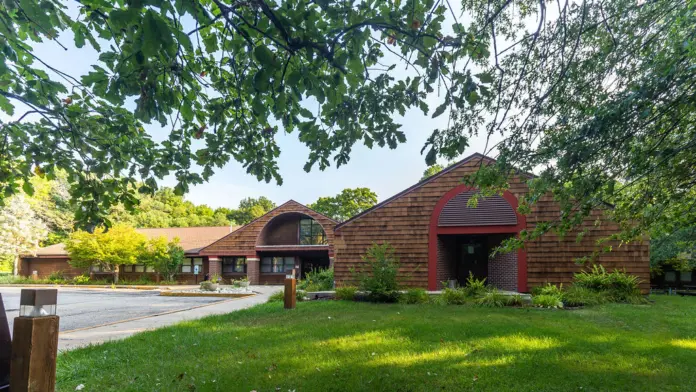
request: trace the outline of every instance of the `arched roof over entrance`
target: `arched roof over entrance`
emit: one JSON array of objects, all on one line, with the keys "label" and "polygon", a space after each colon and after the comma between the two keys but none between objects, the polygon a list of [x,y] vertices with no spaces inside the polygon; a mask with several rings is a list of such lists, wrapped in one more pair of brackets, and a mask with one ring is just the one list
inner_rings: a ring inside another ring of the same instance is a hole
[{"label": "arched roof over entrance", "polygon": [[[319,243],[308,243],[302,244],[300,241],[303,235],[312,234],[319,237],[321,245],[326,245],[326,228],[317,220],[313,217],[305,213],[292,211],[290,212],[285,212],[275,216],[269,220],[259,232],[256,243],[257,246],[292,245],[319,245]],[[301,227],[299,222],[303,220],[311,220],[308,233],[303,233],[303,229],[307,229]]]},{"label": "arched roof over entrance", "polygon": [[467,226],[476,226],[517,225],[517,215],[509,202],[499,195],[495,195],[488,197],[478,199],[476,207],[470,207],[468,204],[471,198],[477,192],[474,190],[469,190],[457,194],[446,202],[439,214],[437,227]]}]

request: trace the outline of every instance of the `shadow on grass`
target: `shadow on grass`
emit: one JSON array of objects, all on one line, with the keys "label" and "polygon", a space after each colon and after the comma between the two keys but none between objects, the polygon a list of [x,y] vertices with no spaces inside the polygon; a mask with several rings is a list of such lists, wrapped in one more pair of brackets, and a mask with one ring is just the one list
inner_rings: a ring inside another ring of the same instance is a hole
[{"label": "shadow on grass", "polygon": [[222,316],[216,316],[134,336],[126,340],[64,353],[59,358],[58,391],[73,391],[78,384],[85,384],[85,390],[112,391],[288,391],[337,391],[530,390],[688,390],[696,380],[696,351],[690,346],[693,336],[672,329],[660,319],[660,315],[669,318],[693,317],[694,313],[674,310],[669,301],[643,311],[629,306],[610,306],[574,312],[514,309],[486,309],[462,307],[384,305],[335,302],[302,303],[295,311],[284,311],[281,304],[270,304]]}]

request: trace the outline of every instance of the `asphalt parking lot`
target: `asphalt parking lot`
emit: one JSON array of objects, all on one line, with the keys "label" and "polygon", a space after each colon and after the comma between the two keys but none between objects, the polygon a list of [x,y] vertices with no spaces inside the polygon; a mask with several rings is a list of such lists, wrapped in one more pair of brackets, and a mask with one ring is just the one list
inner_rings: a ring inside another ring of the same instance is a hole
[{"label": "asphalt parking lot", "polygon": [[[57,313],[60,318],[60,331],[66,331],[90,327],[173,311],[180,311],[203,305],[223,301],[227,298],[177,297],[161,297],[157,291],[143,290],[81,289],[59,288]],[[19,302],[21,288],[9,287],[0,287],[6,313],[12,330],[13,319],[19,315]]]}]

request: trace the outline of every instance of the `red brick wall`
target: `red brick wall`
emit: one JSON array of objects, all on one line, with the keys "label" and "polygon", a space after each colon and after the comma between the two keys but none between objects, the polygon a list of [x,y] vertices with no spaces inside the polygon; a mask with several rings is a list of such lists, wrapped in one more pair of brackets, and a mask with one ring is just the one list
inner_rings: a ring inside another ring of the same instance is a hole
[{"label": "red brick wall", "polygon": [[70,278],[87,273],[87,268],[76,268],[71,266],[65,258],[23,258],[21,262],[21,267],[20,274],[24,276],[30,276],[37,270],[39,278],[47,278],[52,273],[58,271],[62,271],[65,277]]}]

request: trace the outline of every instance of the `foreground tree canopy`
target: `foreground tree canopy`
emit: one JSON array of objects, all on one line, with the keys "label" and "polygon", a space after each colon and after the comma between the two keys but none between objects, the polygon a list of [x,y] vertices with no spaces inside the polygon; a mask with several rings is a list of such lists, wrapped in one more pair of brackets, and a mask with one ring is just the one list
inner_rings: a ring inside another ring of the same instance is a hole
[{"label": "foreground tree canopy", "polygon": [[[455,4],[447,0],[333,1],[132,0],[115,2],[80,0],[71,13],[59,1],[2,1],[0,12],[0,110],[14,117],[2,124],[0,179],[3,198],[24,190],[31,193],[30,173],[53,176],[58,167],[67,170],[73,196],[79,202],[78,221],[101,222],[110,206],[121,203],[128,208],[137,203],[135,192],[153,192],[160,177],[175,175],[178,195],[206,179],[233,158],[261,180],[282,182],[276,162],[280,151],[274,137],[279,130],[295,134],[310,150],[305,170],[347,163],[355,143],[394,147],[406,139],[393,117],[415,109],[437,116],[447,115],[447,127],[433,131],[422,151],[429,166],[439,157],[452,159],[464,151],[473,135],[489,136],[484,152],[499,156],[497,164],[468,179],[489,193],[504,189],[514,168],[539,174],[530,184],[531,193],[521,204],[523,213],[542,195],[550,192],[563,204],[559,220],[538,225],[521,239],[531,239],[547,231],[569,232],[593,207],[613,204],[612,216],[626,229],[614,239],[631,240],[652,229],[667,235],[693,223],[696,177],[694,110],[694,36],[696,17],[693,1],[612,1],[464,0]],[[78,79],[62,72],[34,53],[36,41],[61,46],[66,36],[79,48],[91,45],[100,55],[91,72]],[[165,140],[157,143],[142,127],[155,122],[171,130]],[[426,96],[437,90],[439,101],[434,109],[425,105]]]}]

